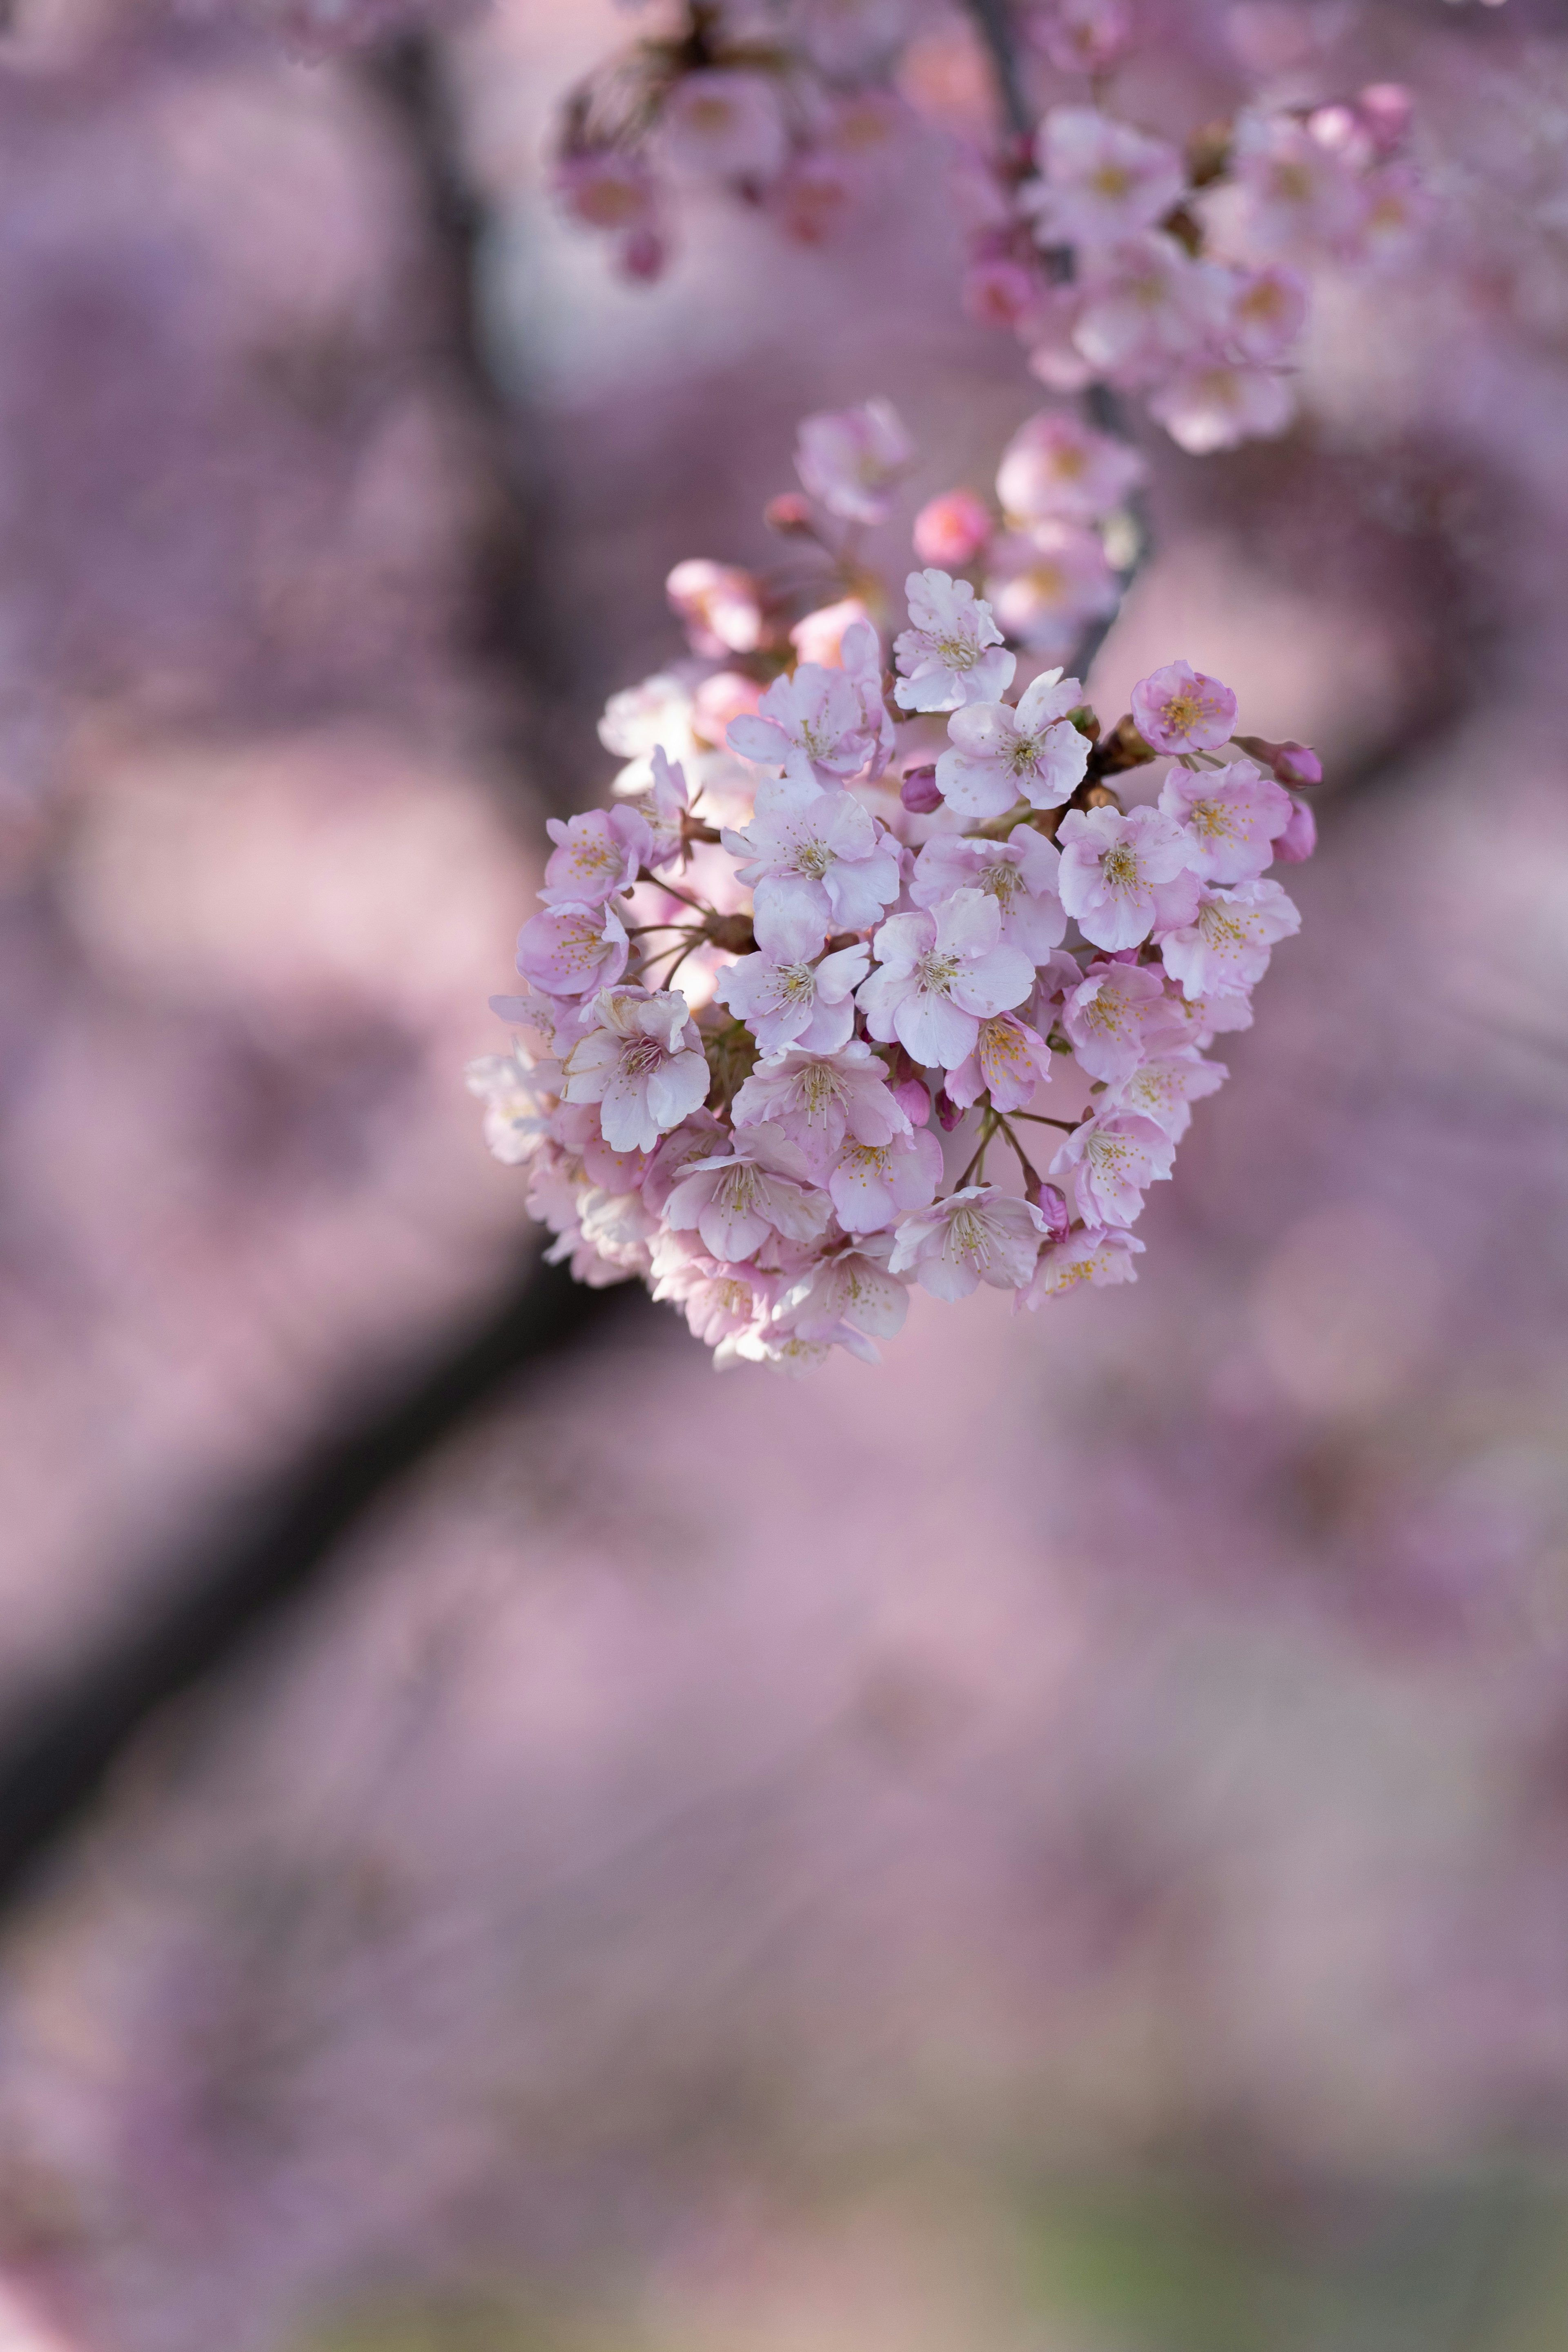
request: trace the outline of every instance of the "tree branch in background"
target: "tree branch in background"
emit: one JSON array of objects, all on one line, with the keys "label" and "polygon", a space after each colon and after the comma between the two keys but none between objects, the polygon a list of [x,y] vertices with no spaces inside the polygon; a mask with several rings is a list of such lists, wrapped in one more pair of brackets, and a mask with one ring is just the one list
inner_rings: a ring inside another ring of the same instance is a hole
[{"label": "tree branch in background", "polygon": [[1026,140],[1032,137],[1035,126],[1019,68],[1009,0],[966,0],[969,10],[991,57],[1004,112],[1011,131]]}]

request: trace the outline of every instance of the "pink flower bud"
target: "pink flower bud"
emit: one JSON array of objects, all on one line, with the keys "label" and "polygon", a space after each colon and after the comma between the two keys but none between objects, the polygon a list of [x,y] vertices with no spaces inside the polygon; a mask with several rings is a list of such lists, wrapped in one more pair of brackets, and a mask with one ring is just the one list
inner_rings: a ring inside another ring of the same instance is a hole
[{"label": "pink flower bud", "polygon": [[1310,748],[1293,740],[1278,745],[1274,765],[1277,776],[1284,783],[1306,786],[1321,783],[1322,780],[1321,763],[1317,754]]},{"label": "pink flower bud", "polygon": [[1413,109],[1411,92],[1404,86],[1394,82],[1370,85],[1358,93],[1357,110],[1378,154],[1385,157],[1396,152],[1406,136]]},{"label": "pink flower bud", "polygon": [[906,772],[900,783],[900,799],[904,807],[913,814],[931,814],[942,804],[942,796],[935,783],[935,763],[913,768]]},{"label": "pink flower bud", "polygon": [[966,314],[982,325],[1011,327],[1030,310],[1039,291],[1035,275],[1021,264],[1007,258],[980,259],[968,268],[963,283],[963,302]]},{"label": "pink flower bud", "polygon": [[912,536],[915,551],[922,563],[951,571],[960,570],[980,552],[991,538],[994,525],[988,509],[972,491],[960,488],[938,495],[924,506],[915,519]]},{"label": "pink flower bud", "polygon": [[769,499],[763,509],[763,520],[769,529],[784,534],[809,532],[812,527],[809,500],[800,492],[784,492]]},{"label": "pink flower bud", "polygon": [[618,255],[618,267],[623,276],[640,282],[652,282],[662,275],[668,257],[665,243],[655,230],[645,228],[635,231],[622,241]]},{"label": "pink flower bud", "polygon": [[1293,813],[1283,832],[1273,839],[1273,853],[1276,859],[1289,863],[1303,862],[1311,856],[1316,847],[1317,835],[1315,817],[1310,804],[1293,797]]},{"label": "pink flower bud", "polygon": [[924,1083],[910,1076],[891,1088],[894,1100],[904,1112],[914,1128],[923,1128],[929,1124],[931,1108],[930,1093]]},{"label": "pink flower bud", "polygon": [[938,1089],[934,1100],[934,1108],[938,1120],[943,1130],[950,1133],[957,1128],[966,1114],[964,1108],[953,1103],[943,1087]]},{"label": "pink flower bud", "polygon": [[1042,1180],[1030,1196],[1050,1227],[1050,1236],[1053,1243],[1066,1240],[1070,1229],[1070,1215],[1065,1195],[1055,1186]]}]

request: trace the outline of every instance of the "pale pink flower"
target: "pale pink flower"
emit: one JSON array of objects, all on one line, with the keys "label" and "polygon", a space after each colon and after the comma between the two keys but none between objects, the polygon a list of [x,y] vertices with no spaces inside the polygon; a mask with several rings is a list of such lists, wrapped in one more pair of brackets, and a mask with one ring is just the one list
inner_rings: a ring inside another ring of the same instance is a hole
[{"label": "pale pink flower", "polygon": [[794,152],[769,190],[768,210],[784,235],[796,243],[808,246],[822,244],[835,235],[864,191],[865,173],[851,157],[817,146]]},{"label": "pale pink flower", "polygon": [[1004,814],[1022,800],[1037,808],[1054,807],[1068,800],[1086,773],[1089,741],[1065,716],[1083,701],[1080,682],[1054,667],[1032,681],[1013,708],[999,701],[973,702],[953,712],[947,722],[951,748],[940,754],[936,766],[936,786],[952,810],[967,819],[980,823]]},{"label": "pale pink flower", "polygon": [[664,1135],[702,1106],[710,1083],[708,1064],[685,996],[670,989],[650,996],[639,990],[611,990],[601,991],[594,1006],[601,1024],[574,1044],[563,1065],[563,1097],[571,1104],[598,1104],[604,1139],[616,1151],[650,1150]]},{"label": "pale pink flower", "polygon": [[819,1370],[829,1361],[833,1346],[839,1346],[863,1361],[879,1365],[881,1360],[874,1343],[852,1325],[840,1322],[824,1340],[811,1340],[795,1332],[781,1332],[765,1321],[723,1343],[715,1350],[714,1360],[716,1370],[730,1370],[739,1361],[754,1362],[789,1377],[803,1377]]},{"label": "pale pink flower", "polygon": [[1278,361],[1295,341],[1306,320],[1308,305],[1307,287],[1299,273],[1286,266],[1278,264],[1236,273],[1223,339],[1226,350],[1244,360],[1262,363]]},{"label": "pale pink flower", "polygon": [[[482,1056],[468,1064],[464,1076],[468,1089],[484,1102],[482,1130],[487,1148],[503,1164],[518,1166],[535,1156],[550,1134],[549,1100],[553,1088],[542,1082],[541,1073],[515,1044],[510,1054]],[[547,1066],[545,1076],[555,1076],[554,1065]]]},{"label": "pale pink flower", "polygon": [[943,493],[927,502],[916,517],[912,531],[914,549],[921,563],[954,572],[977,556],[991,536],[995,525],[988,509],[971,490],[960,488]]},{"label": "pale pink flower", "polygon": [[544,887],[538,894],[547,906],[600,904],[632,884],[654,846],[650,830],[638,810],[624,805],[610,811],[594,810],[565,820],[547,819],[546,834],[557,845],[545,867]]},{"label": "pale pink flower", "polygon": [[[692,757],[700,748],[691,730],[693,692],[687,679],[671,672],[660,672],[611,696],[598,724],[598,735],[605,748],[628,762],[646,762],[657,747],[662,747],[672,760]],[[631,789],[642,789],[648,780],[645,772]]]},{"label": "pale pink flower", "polygon": [[793,673],[777,678],[763,696],[754,715],[743,715],[731,721],[726,737],[731,749],[758,763],[805,766],[819,778],[840,779],[856,773],[867,763],[866,718],[860,697],[844,671],[803,661]]},{"label": "pale pink flower", "polygon": [[889,1271],[911,1275],[930,1295],[951,1303],[972,1294],[982,1281],[993,1287],[1017,1290],[1030,1280],[1047,1224],[1034,1204],[990,1187],[968,1186],[938,1202],[927,1215],[909,1218],[898,1227]]},{"label": "pale pink flower", "polygon": [[949,1099],[962,1108],[968,1108],[986,1091],[994,1108],[1005,1112],[1027,1108],[1038,1085],[1051,1081],[1053,1058],[1046,1040],[1032,1027],[1009,1012],[981,1023],[974,1052],[945,1078]]},{"label": "pale pink flower", "polygon": [[1250,990],[1267,971],[1273,943],[1300,930],[1300,912],[1278,883],[1256,879],[1229,889],[1202,889],[1195,919],[1163,939],[1162,953],[1166,970],[1189,996],[1207,998]]},{"label": "pale pink flower", "polygon": [[1181,1141],[1191,1124],[1191,1102],[1214,1094],[1229,1076],[1226,1066],[1204,1060],[1194,1048],[1186,1047],[1143,1063],[1109,1087],[1101,1106],[1104,1110],[1123,1111],[1153,1120],[1174,1144]]},{"label": "pale pink flower", "polygon": [[909,894],[916,906],[929,910],[963,888],[981,890],[995,899],[1001,914],[1000,940],[1019,950],[1038,965],[1064,938],[1067,919],[1057,888],[1060,853],[1031,825],[1021,823],[1005,843],[939,833],[924,845],[917,859]]},{"label": "pale pink flower", "polygon": [[579,1202],[579,1226],[583,1240],[604,1261],[634,1276],[646,1276],[651,1268],[650,1242],[658,1230],[658,1221],[636,1190],[614,1192],[595,1183],[585,1188]]},{"label": "pale pink flower", "polygon": [[552,173],[552,189],[566,211],[584,226],[624,235],[651,227],[657,215],[657,188],[644,158],[636,152],[612,148],[590,150],[563,155],[557,161]]},{"label": "pale pink flower", "polygon": [[1147,1118],[1116,1110],[1092,1117],[1068,1137],[1050,1165],[1051,1176],[1071,1176],[1078,1210],[1088,1224],[1125,1228],[1136,1221],[1143,1207],[1143,1192],[1151,1182],[1169,1179],[1175,1148],[1158,1125]]},{"label": "pale pink flower", "polygon": [[614,984],[625,969],[629,950],[627,934],[616,913],[606,905],[568,901],[551,908],[524,923],[519,935],[516,961],[519,971],[534,986],[553,996],[582,996]]},{"label": "pale pink flower", "polygon": [[909,575],[905,583],[911,626],[895,639],[894,653],[901,675],[894,688],[894,698],[904,710],[949,711],[970,702],[997,700],[1013,680],[1016,657],[1005,648],[988,604],[976,598],[972,585],[933,567]]},{"label": "pale pink flower", "polygon": [[755,715],[764,689],[762,682],[737,670],[726,669],[703,679],[696,688],[692,701],[691,727],[699,738],[717,747],[724,745],[730,722],[743,715]]},{"label": "pale pink flower", "polygon": [[1409,165],[1394,163],[1369,171],[1360,183],[1364,207],[1349,246],[1350,257],[1380,269],[1406,265],[1423,243],[1432,218],[1432,198]]},{"label": "pale pink flower", "polygon": [[[965,314],[984,326],[1013,327],[1031,310],[1037,298],[1038,286],[1035,272],[1012,257],[994,255],[978,257],[966,266],[960,291]],[[924,560],[942,562],[954,560],[937,555]]]},{"label": "pale pink flower", "polygon": [[684,170],[707,175],[766,183],[773,178],[784,165],[788,151],[788,138],[777,88],[766,76],[752,71],[714,68],[682,73],[667,98],[660,120],[663,144],[670,161]]},{"label": "pale pink flower", "polygon": [[882,776],[897,747],[894,723],[885,697],[883,656],[880,637],[868,618],[850,619],[840,638],[839,656],[844,669],[858,697],[868,752],[865,781],[874,782]]},{"label": "pale pink flower", "polygon": [[874,524],[884,520],[890,508],[892,490],[914,461],[915,446],[890,401],[877,397],[854,409],[809,415],[799,425],[795,465],[805,490],[834,514],[852,522]]},{"label": "pale pink flower", "polygon": [[760,784],[752,824],[742,830],[723,829],[722,845],[740,863],[737,877],[753,890],[755,935],[763,952],[789,960],[814,954],[832,929],[858,931],[879,920],[900,889],[901,879],[897,848],[861,803],[839,787],[825,791],[805,778],[789,774]]},{"label": "pale pink flower", "polygon": [[1353,173],[1334,148],[1292,117],[1247,112],[1238,117],[1235,129],[1231,169],[1237,184],[1245,192],[1247,231],[1254,244],[1268,249],[1334,248],[1354,233],[1363,215],[1365,200]]},{"label": "pale pink flower", "polygon": [[834,1053],[845,1045],[854,1031],[853,992],[866,977],[870,959],[870,948],[863,942],[824,957],[815,965],[804,960],[788,961],[760,953],[742,957],[715,977],[714,998],[750,1027],[764,1056],[777,1055],[794,1045],[815,1052]]},{"label": "pale pink flower", "polygon": [[658,1214],[662,1214],[671,1191],[690,1165],[721,1149],[727,1132],[719,1119],[706,1109],[699,1109],[663,1138],[647,1160],[641,1188],[646,1203]]},{"label": "pale pink flower", "polygon": [[897,1217],[931,1204],[942,1177],[942,1153],[938,1139],[922,1128],[879,1144],[846,1139],[826,1177],[828,1192],[840,1223],[851,1234],[884,1231]]},{"label": "pale pink flower", "polygon": [[680,856],[686,845],[684,820],[690,802],[684,772],[679,762],[670,762],[662,748],[656,747],[649,760],[650,783],[647,790],[629,804],[642,822],[647,839],[643,860],[651,869],[668,866]]},{"label": "pale pink flower", "polygon": [[751,1328],[767,1312],[777,1287],[777,1278],[749,1265],[732,1265],[710,1257],[693,1231],[675,1232],[661,1226],[650,1245],[652,1297],[681,1306],[692,1334],[710,1349]]},{"label": "pale pink flower", "polygon": [[1290,819],[1274,842],[1274,855],[1280,862],[1292,863],[1304,862],[1313,855],[1317,845],[1317,830],[1314,814],[1309,803],[1293,798]]},{"label": "pale pink flower", "polygon": [[739,567],[721,564],[706,559],[689,559],[678,563],[667,576],[666,590],[670,605],[681,620],[694,652],[706,656],[720,656],[728,652],[748,653],[755,650],[763,638],[764,625],[759,585],[752,574]]},{"label": "pale pink flower", "polygon": [[1060,106],[1047,112],[1036,142],[1036,158],[1043,178],[1020,191],[1020,205],[1036,216],[1036,233],[1042,245],[1105,246],[1151,226],[1172,210],[1185,191],[1187,173],[1176,148],[1111,119],[1091,107]]},{"label": "pale pink flower", "polygon": [[890,1245],[868,1235],[868,1246],[846,1250],[823,1260],[798,1279],[782,1295],[772,1322],[773,1331],[793,1333],[805,1340],[828,1341],[844,1324],[873,1339],[894,1339],[902,1328],[909,1309],[907,1286],[887,1271],[886,1259]]},{"label": "pale pink flower", "polygon": [[1194,771],[1175,767],[1167,773],[1159,797],[1159,808],[1184,826],[1190,837],[1188,864],[1205,883],[1230,884],[1258,877],[1272,860],[1274,839],[1286,830],[1294,808],[1289,795],[1251,760],[1242,758],[1216,770]]},{"label": "pale pink flower", "polygon": [[1065,658],[1073,649],[1086,622],[1116,612],[1121,592],[1099,534],[1080,525],[1057,520],[1040,522],[1026,532],[1004,535],[993,541],[988,556],[984,589],[1000,625],[1036,656]]},{"label": "pale pink flower", "polygon": [[894,916],[880,926],[872,943],[879,966],[860,987],[858,998],[873,1038],[890,1043],[895,1036],[922,1066],[954,1069],[974,1050],[980,1020],[1020,1003],[1034,985],[1034,966],[1019,950],[1000,944],[1000,910],[995,898],[964,888],[934,911]]},{"label": "pale pink flower", "polygon": [[1131,12],[1127,0],[1051,0],[1051,5],[1028,18],[1028,29],[1058,71],[1098,75],[1117,63],[1131,45],[1132,31]]},{"label": "pale pink flower", "polygon": [[1180,660],[1157,670],[1133,686],[1131,700],[1132,717],[1145,741],[1157,752],[1177,755],[1215,749],[1228,741],[1238,709],[1234,692],[1216,679],[1194,671],[1185,660]]},{"label": "pale pink flower", "polygon": [[1072,283],[1039,288],[1029,310],[1016,323],[1017,332],[1026,348],[1028,367],[1039,381],[1059,394],[1082,391],[1092,380],[1094,369],[1077,346],[1075,335],[1079,311],[1079,288]]},{"label": "pale pink flower", "polygon": [[1154,383],[1223,329],[1228,305],[1228,280],[1217,267],[1191,257],[1173,237],[1152,231],[1092,257],[1083,275],[1073,333],[1076,347],[1095,370],[1121,386],[1140,387]]},{"label": "pale pink flower", "polygon": [[1092,1078],[1113,1083],[1126,1077],[1143,1061],[1183,1040],[1184,1028],[1180,1016],[1173,1013],[1159,970],[1118,962],[1096,964],[1077,988],[1067,992],[1061,1022],[1079,1066]]},{"label": "pale pink flower", "polygon": [[886,1064],[864,1042],[854,1039],[831,1055],[794,1051],[758,1065],[735,1095],[731,1114],[736,1129],[766,1122],[776,1125],[804,1153],[820,1181],[847,1137],[859,1145],[881,1146],[910,1131],[910,1122],[889,1089]]},{"label": "pale pink flower", "polygon": [[1245,1031],[1253,1025],[1254,1014],[1249,995],[1244,992],[1185,998],[1178,989],[1171,997],[1172,1010],[1184,1020],[1186,1045],[1200,1051],[1212,1044],[1216,1034]]},{"label": "pale pink flower", "polygon": [[1067,814],[1057,833],[1062,852],[1058,887],[1063,905],[1088,940],[1109,951],[1135,947],[1157,926],[1191,921],[1199,886],[1186,867],[1187,842],[1173,819],[1142,805],[1124,814],[1108,807]]},{"label": "pale pink flower", "polygon": [[827,1195],[813,1185],[805,1159],[776,1129],[760,1125],[733,1139],[733,1149],[690,1163],[670,1193],[664,1211],[667,1223],[677,1231],[697,1228],[705,1247],[718,1259],[732,1265],[751,1257],[773,1232],[804,1243],[816,1240],[827,1224],[832,1209]]},{"label": "pale pink flower", "polygon": [[908,0],[795,0],[791,14],[791,26],[808,55],[828,76],[849,82],[887,68],[910,34]]},{"label": "pale pink flower", "polygon": [[849,596],[805,615],[788,633],[802,666],[820,666],[829,669],[844,667],[843,647],[846,633],[857,624],[870,625],[867,607],[859,596]]},{"label": "pale pink flower", "polygon": [[1144,1252],[1146,1244],[1124,1231],[1085,1227],[1043,1248],[1032,1281],[1019,1295],[1019,1305],[1035,1311],[1051,1298],[1086,1284],[1098,1286],[1137,1281],[1132,1256]]},{"label": "pale pink flower", "polygon": [[1094,429],[1064,412],[1043,411],[1027,420],[1012,437],[998,469],[995,490],[1005,512],[1017,521],[1032,523],[1052,519],[1091,523],[1113,510],[1145,477],[1146,463],[1135,449]]},{"label": "pale pink flower", "polygon": [[1262,366],[1206,355],[1182,368],[1149,397],[1149,411],[1181,447],[1197,456],[1237,447],[1249,439],[1276,437],[1289,428],[1296,411],[1295,394],[1289,378]]}]

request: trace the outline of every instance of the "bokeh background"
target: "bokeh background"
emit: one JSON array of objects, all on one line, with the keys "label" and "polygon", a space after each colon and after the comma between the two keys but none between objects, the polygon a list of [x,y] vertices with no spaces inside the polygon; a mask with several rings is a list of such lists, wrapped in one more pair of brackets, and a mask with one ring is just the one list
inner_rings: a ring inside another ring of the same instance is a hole
[{"label": "bokeh background", "polygon": [[[1427,253],[1391,279],[1321,283],[1298,425],[1284,441],[1200,461],[1152,442],[1157,551],[1092,676],[1100,709],[1174,653],[1231,681],[1251,727],[1322,750],[1321,853],[1292,883],[1306,915],[1146,1222],[1141,1283],[1015,1320],[990,1293],[954,1311],[921,1297],[884,1369],[719,1378],[675,1316],[618,1294],[384,1486],[295,1602],[144,1724],[0,1915],[0,2347],[35,2352],[1554,2352],[1568,2340],[1568,28],[1552,5],[1144,0],[1126,110],[1192,126],[1260,85],[1285,97],[1408,81],[1436,212]],[[990,107],[985,62],[961,12],[912,9],[907,136],[879,199],[823,248],[697,196],[663,281],[627,287],[551,203],[542,152],[563,91],[636,24],[604,0],[530,0],[313,43],[268,11],[21,0],[0,50],[0,1709],[19,1720],[150,1622],[319,1439],[481,1326],[531,1251],[517,1174],[487,1159],[463,1083],[537,880],[543,816],[603,794],[602,701],[680,650],[661,583],[682,556],[762,562],[800,414],[888,393],[916,432],[921,461],[876,551],[900,573],[914,506],[955,481],[986,488],[1003,439],[1040,401],[1013,341],[966,320],[943,145]]]}]

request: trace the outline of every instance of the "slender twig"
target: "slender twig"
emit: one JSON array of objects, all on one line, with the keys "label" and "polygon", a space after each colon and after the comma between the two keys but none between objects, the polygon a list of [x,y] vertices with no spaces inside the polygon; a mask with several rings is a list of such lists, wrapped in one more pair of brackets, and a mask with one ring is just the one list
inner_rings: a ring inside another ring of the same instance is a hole
[{"label": "slender twig", "polygon": [[967,0],[968,7],[991,58],[1004,113],[1012,132],[1027,140],[1035,126],[1019,68],[1009,0]]}]

